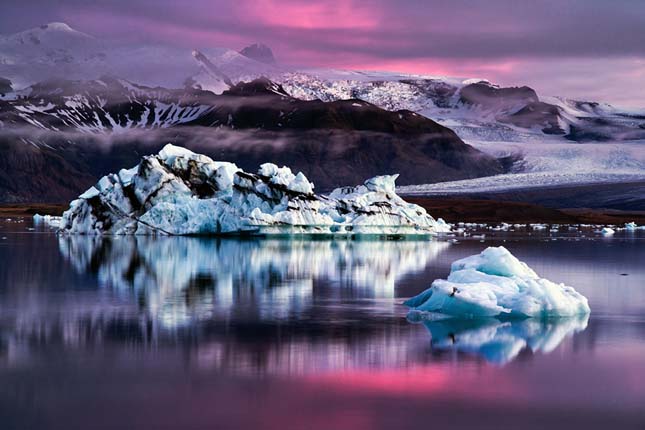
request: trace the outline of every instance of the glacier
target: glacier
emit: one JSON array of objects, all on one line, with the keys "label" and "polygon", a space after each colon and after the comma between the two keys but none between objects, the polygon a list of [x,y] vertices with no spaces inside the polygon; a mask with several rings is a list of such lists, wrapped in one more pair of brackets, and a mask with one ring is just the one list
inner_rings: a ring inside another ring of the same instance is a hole
[{"label": "glacier", "polygon": [[505,248],[501,246],[488,248],[478,254],[452,262],[450,274],[446,280],[440,279],[433,282],[430,288],[405,302],[411,309],[408,317],[419,318],[419,313],[437,313],[452,316],[475,318],[482,317],[498,317],[519,318],[536,317],[540,318],[561,317],[569,317],[590,314],[590,309],[587,299],[570,286],[555,283],[539,277],[526,263],[520,261]]},{"label": "glacier", "polygon": [[72,202],[60,221],[59,232],[76,234],[139,235],[206,235],[229,234],[262,235],[383,235],[406,236],[433,235],[450,231],[450,226],[440,219],[436,220],[420,206],[408,203],[395,193],[395,181],[398,175],[379,176],[369,179],[359,186],[338,188],[327,195],[314,194],[314,185],[301,173],[294,174],[288,167],[281,167],[268,163],[262,164],[256,174],[245,172],[232,163],[215,161],[208,157],[168,143],[157,155],[144,156],[137,166],[106,175]]}]

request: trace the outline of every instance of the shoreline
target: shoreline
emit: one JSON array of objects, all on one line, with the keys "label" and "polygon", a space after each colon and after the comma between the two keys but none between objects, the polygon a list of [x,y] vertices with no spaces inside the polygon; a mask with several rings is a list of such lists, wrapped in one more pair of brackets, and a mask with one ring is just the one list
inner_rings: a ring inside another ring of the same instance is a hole
[{"label": "shoreline", "polygon": [[645,211],[632,211],[608,209],[575,208],[561,209],[556,209],[530,203],[510,201],[458,198],[411,197],[405,196],[405,200],[423,207],[435,218],[442,218],[449,223],[464,222],[491,223],[536,223],[559,224],[614,224],[619,225],[629,222],[635,222],[640,225],[645,224]]},{"label": "shoreline", "polygon": [[0,217],[31,217],[36,214],[45,215],[61,216],[64,211],[68,209],[69,204],[26,203],[16,203],[4,204],[0,204]]},{"label": "shoreline", "polygon": [[[639,225],[645,225],[645,211],[634,211],[607,209],[573,208],[565,209],[555,209],[530,203],[507,201],[461,198],[442,198],[405,196],[405,200],[419,205],[426,209],[434,218],[442,218],[447,222],[506,223],[588,224],[614,224],[619,225],[629,222],[635,222]],[[14,203],[10,204],[0,204],[0,217],[31,217],[35,214],[60,216],[69,206],[65,204],[26,203],[22,204]]]}]

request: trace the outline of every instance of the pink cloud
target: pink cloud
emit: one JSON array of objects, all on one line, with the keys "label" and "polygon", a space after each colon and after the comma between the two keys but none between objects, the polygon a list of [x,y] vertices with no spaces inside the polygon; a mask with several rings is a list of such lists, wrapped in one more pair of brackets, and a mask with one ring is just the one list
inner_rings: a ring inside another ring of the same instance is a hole
[{"label": "pink cloud", "polygon": [[381,21],[379,9],[365,7],[365,5],[352,0],[305,2],[294,0],[249,0],[239,2],[236,7],[237,19],[261,25],[312,30],[318,29],[341,28],[355,29],[376,28]]},{"label": "pink cloud", "polygon": [[[626,14],[621,8],[596,5],[603,15],[602,32],[593,9],[572,5],[554,10],[531,4],[507,7],[513,0],[499,0],[483,7],[474,7],[465,0],[455,0],[454,4],[428,4],[406,0],[391,2],[384,0],[324,0],[313,2],[298,0],[193,0],[190,7],[185,4],[168,0],[156,0],[153,7],[142,0],[111,0],[120,4],[118,8],[99,0],[89,5],[72,4],[60,7],[60,15],[80,30],[103,37],[120,38],[128,44],[142,41],[170,43],[188,48],[223,47],[238,49],[257,41],[270,46],[279,62],[299,66],[396,71],[419,74],[485,78],[503,85],[530,85],[542,93],[641,106],[645,91],[641,83],[644,75],[642,25],[635,14]],[[616,23],[611,29],[605,28],[609,21]]]}]

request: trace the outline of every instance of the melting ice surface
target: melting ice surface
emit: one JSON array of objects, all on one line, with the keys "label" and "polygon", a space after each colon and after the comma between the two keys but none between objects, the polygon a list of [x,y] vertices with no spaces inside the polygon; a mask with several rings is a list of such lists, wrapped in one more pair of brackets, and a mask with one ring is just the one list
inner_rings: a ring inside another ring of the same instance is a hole
[{"label": "melting ice surface", "polygon": [[435,312],[453,316],[476,317],[492,317],[503,316],[524,318],[529,317],[568,317],[589,314],[590,310],[587,299],[573,288],[541,278],[527,265],[520,261],[505,248],[501,246],[488,248],[479,254],[458,260],[453,263],[447,280],[435,280],[429,289],[405,302],[414,311]]},{"label": "melting ice surface", "polygon": [[327,196],[313,194],[314,185],[302,173],[294,174],[289,168],[267,163],[263,164],[256,174],[244,172],[232,163],[214,161],[208,157],[168,144],[156,155],[144,157],[138,166],[106,176],[71,203],[60,223],[60,231],[68,233],[95,234],[133,234],[144,235],[247,234],[270,235],[319,234],[351,235],[362,234],[393,235],[427,235],[448,231],[449,227],[441,219],[436,220],[418,205],[407,203],[395,193],[395,181],[398,175],[379,176],[367,180],[363,185],[336,189]]}]

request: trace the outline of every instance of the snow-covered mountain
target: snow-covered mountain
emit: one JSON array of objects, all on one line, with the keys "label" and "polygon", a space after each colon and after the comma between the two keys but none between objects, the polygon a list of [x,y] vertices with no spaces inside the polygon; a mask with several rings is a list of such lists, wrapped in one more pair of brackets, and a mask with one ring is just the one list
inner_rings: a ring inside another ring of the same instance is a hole
[{"label": "snow-covered mountain", "polygon": [[32,79],[41,79],[38,75],[47,69],[51,70],[55,68],[62,72],[70,70],[84,64],[95,64],[105,61],[105,47],[102,42],[87,34],[75,30],[63,23],[50,23],[39,27],[0,38],[0,66],[3,74],[10,78],[19,85]]},{"label": "snow-covered mountain", "polygon": [[[218,159],[229,160],[252,172],[265,161],[289,165],[302,171],[323,189],[360,182],[363,178],[386,173],[402,173],[399,185],[414,185],[473,178],[509,172],[527,174],[525,182],[540,183],[562,177],[562,183],[577,183],[621,181],[623,177],[645,176],[645,109],[624,110],[605,104],[542,96],[528,86],[504,88],[485,80],[380,72],[304,69],[273,62],[271,49],[258,43],[241,50],[212,47],[183,48],[165,45],[117,45],[77,31],[62,23],[54,23],[0,38],[0,144],[12,151],[11,157],[1,157],[0,192],[1,200],[66,200],[104,174],[147,153],[159,150],[167,142],[184,145]],[[74,181],[56,174],[56,166],[74,174]],[[499,178],[500,183],[511,184],[521,176]],[[100,157],[99,146],[107,144],[109,156]],[[577,142],[604,142],[600,145],[578,145]],[[34,181],[34,171],[47,177]],[[414,191],[434,188],[421,186]]]},{"label": "snow-covered mountain", "polygon": [[171,89],[139,85],[123,79],[104,76],[97,80],[77,81],[53,79],[33,85],[22,90],[9,93],[0,101],[0,129],[9,130],[24,126],[53,131],[116,132],[131,129],[167,128],[179,125],[184,125],[240,129],[285,130],[304,130],[322,129],[357,130],[408,135],[432,134],[434,141],[446,140],[452,143],[461,143],[450,130],[423,116],[406,110],[389,111],[358,99],[330,101],[304,100],[291,96],[281,85],[264,78],[236,84],[219,94],[197,88]]},{"label": "snow-covered mountain", "polygon": [[0,129],[8,129],[28,125],[41,129],[57,131],[66,130],[85,132],[116,132],[140,128],[164,128],[196,121],[215,108],[211,99],[214,94],[198,90],[168,89],[160,87],[151,88],[135,84],[125,80],[103,76],[101,79],[86,81],[70,81],[53,79],[33,85],[8,97],[4,101],[0,101]]},{"label": "snow-covered mountain", "polygon": [[431,118],[454,130],[466,141],[521,142],[549,135],[561,136],[573,141],[607,141],[645,139],[645,110],[627,110],[600,103],[541,96],[529,87],[500,87],[483,79],[468,79],[381,72],[346,71],[319,69],[307,70],[276,63],[270,48],[261,44],[253,44],[241,50],[211,47],[188,49],[162,45],[114,45],[77,31],[62,23],[52,23],[16,34],[0,38],[0,76],[10,80],[14,89],[21,89],[39,82],[55,78],[90,80],[106,75],[112,75],[141,85],[174,88],[192,87],[221,93],[237,83],[264,77],[281,84],[290,95],[301,99],[331,101],[357,98],[389,110],[406,109]]},{"label": "snow-covered mountain", "polygon": [[22,89],[39,82],[52,79],[87,80],[97,79],[101,76],[110,75],[149,86],[162,86],[168,88],[181,88],[195,81],[203,83],[210,89],[222,91],[229,87],[221,84],[228,79],[221,73],[214,72],[213,67],[223,67],[222,72],[232,74],[237,78],[254,78],[273,71],[278,67],[254,60],[231,49],[212,47],[192,50],[168,45],[152,44],[133,45],[117,44],[102,40],[75,30],[63,23],[52,23],[11,35],[0,36],[0,76],[11,81],[15,89]]},{"label": "snow-covered mountain", "polygon": [[577,101],[556,97],[541,97],[530,87],[501,87],[483,79],[469,79],[362,72],[339,72],[314,70],[307,72],[288,73],[278,80],[290,94],[303,99],[319,99],[327,101],[350,98],[358,98],[388,109],[406,109],[419,113],[455,130],[463,139],[480,141],[523,142],[536,136],[557,135],[576,141],[597,141],[645,139],[645,110],[622,110],[607,104]]}]

